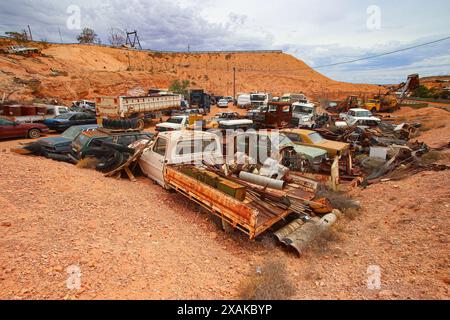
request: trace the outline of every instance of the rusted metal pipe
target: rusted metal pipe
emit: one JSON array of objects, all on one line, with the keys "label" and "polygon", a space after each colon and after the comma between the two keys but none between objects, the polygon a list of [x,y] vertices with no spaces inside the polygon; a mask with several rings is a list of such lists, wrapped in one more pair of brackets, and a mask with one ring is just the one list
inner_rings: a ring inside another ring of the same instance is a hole
[{"label": "rusted metal pipe", "polygon": [[239,178],[245,181],[259,185],[279,190],[283,189],[285,185],[285,182],[281,180],[272,179],[270,178],[261,176],[246,172],[242,171],[239,175]]}]

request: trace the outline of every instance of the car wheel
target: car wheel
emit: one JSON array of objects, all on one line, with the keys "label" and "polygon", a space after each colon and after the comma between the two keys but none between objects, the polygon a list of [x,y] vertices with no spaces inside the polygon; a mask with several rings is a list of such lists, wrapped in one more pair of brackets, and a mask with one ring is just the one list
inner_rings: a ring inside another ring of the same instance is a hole
[{"label": "car wheel", "polygon": [[131,124],[130,128],[132,129],[136,129],[138,126],[138,119],[131,119],[130,122],[131,120]]},{"label": "car wheel", "polygon": [[374,106],[374,109],[373,107],[371,111],[374,115],[377,111],[377,110]]},{"label": "car wheel", "polygon": [[110,119],[103,119],[102,121],[102,125],[104,128],[108,128],[110,125]]},{"label": "car wheel", "polygon": [[136,124],[136,128],[140,130],[143,130],[145,127],[145,123],[143,119],[138,119]]},{"label": "car wheel", "polygon": [[32,129],[28,131],[28,137],[32,139],[35,139],[40,137],[41,133],[39,129]]}]

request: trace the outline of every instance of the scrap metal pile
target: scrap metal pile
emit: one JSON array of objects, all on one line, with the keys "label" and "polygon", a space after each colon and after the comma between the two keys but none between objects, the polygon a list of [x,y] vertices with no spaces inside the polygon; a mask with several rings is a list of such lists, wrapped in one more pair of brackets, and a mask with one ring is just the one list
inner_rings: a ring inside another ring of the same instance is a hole
[{"label": "scrap metal pile", "polygon": [[412,124],[404,123],[397,125],[386,122],[381,122],[377,127],[373,128],[352,127],[344,128],[333,127],[316,129],[323,137],[332,140],[350,143],[353,157],[354,172],[364,178],[361,186],[365,187],[371,184],[391,180],[397,180],[422,171],[431,170],[447,170],[450,168],[445,165],[439,165],[422,161],[422,157],[436,150],[428,147],[425,143],[421,143],[413,139],[418,136],[421,124],[416,123]]}]

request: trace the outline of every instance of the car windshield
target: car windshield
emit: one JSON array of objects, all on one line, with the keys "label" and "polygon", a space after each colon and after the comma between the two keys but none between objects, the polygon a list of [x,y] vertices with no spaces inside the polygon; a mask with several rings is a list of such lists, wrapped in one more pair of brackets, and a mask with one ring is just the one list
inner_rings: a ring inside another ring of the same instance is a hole
[{"label": "car windshield", "polygon": [[79,134],[73,142],[74,145],[80,147],[84,146],[89,140],[89,137],[83,134]]},{"label": "car windshield", "polygon": [[371,117],[372,115],[373,114],[369,111],[357,111],[356,114],[357,117]]},{"label": "car windshield", "polygon": [[311,139],[313,143],[318,144],[316,143],[320,143],[325,140],[324,139],[319,133],[316,132],[312,133],[308,135],[310,139]]},{"label": "car windshield", "polygon": [[66,113],[68,114],[62,114],[54,118],[57,119],[69,119],[74,115],[72,114]]},{"label": "car windshield", "polygon": [[206,152],[211,151],[209,152],[215,151],[217,147],[216,140],[212,139],[196,139],[194,140],[187,140],[178,142],[176,149],[176,154],[179,155],[195,154],[197,153]]},{"label": "car windshield", "polygon": [[76,137],[82,130],[81,128],[74,126],[75,127],[70,127],[70,128],[63,132],[61,136],[65,138],[70,140],[74,140]]},{"label": "car windshield", "polygon": [[251,95],[251,100],[254,101],[259,101],[263,102],[265,101],[267,96],[265,95]]},{"label": "car windshield", "polygon": [[279,134],[278,140],[279,138],[279,144],[280,146],[284,146],[290,144],[292,144],[292,141],[286,136],[282,134]]},{"label": "car windshield", "polygon": [[180,124],[183,122],[183,118],[169,118],[167,122],[169,123]]},{"label": "car windshield", "polygon": [[313,108],[308,106],[303,106],[295,105],[293,111],[295,113],[299,113],[312,114],[313,112]]}]

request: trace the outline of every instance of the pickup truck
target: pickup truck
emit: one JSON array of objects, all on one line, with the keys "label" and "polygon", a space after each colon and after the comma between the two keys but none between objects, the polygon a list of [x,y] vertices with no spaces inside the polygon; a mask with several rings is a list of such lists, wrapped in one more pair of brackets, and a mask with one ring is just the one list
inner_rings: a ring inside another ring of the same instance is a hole
[{"label": "pickup truck", "polygon": [[[212,165],[221,165],[223,161],[220,138],[212,133],[200,131],[171,131],[159,133],[155,139],[144,151],[139,161],[140,170],[148,177],[166,189],[172,189],[197,203],[213,214],[219,217],[222,221],[243,232],[253,239],[292,213],[290,209],[285,209],[262,202],[251,197],[251,193],[246,191],[246,187],[236,182],[219,175],[209,168],[201,166],[203,161]],[[195,162],[199,166],[192,166]]]}]

